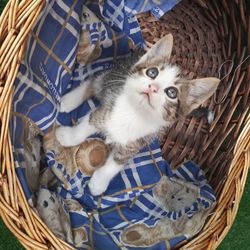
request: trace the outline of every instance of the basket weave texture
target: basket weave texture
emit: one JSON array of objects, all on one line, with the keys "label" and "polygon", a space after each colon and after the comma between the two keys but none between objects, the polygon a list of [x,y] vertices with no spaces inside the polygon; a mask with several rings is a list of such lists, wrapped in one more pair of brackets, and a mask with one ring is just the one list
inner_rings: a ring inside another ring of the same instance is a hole
[{"label": "basket weave texture", "polygon": [[[219,76],[223,78],[216,94],[205,105],[215,111],[215,121],[210,125],[203,119],[190,116],[184,121],[178,123],[168,132],[162,145],[165,158],[170,162],[172,166],[176,166],[186,159],[192,159],[201,165],[217,194],[218,202],[213,214],[209,218],[200,234],[190,241],[179,246],[180,249],[215,249],[227,234],[235,218],[243,191],[250,163],[250,117],[249,113],[250,99],[250,60],[246,59],[250,52],[250,4],[248,0],[231,1],[209,0],[198,0],[194,1],[182,0],[184,1],[158,21],[147,12],[138,16],[144,38],[149,46],[161,37],[170,32],[174,35],[175,42],[172,61],[181,66],[185,75],[190,78],[198,76]],[[12,148],[8,126],[11,113],[11,108],[13,85],[25,47],[25,41],[30,30],[44,5],[44,0],[26,0],[20,1],[10,0],[0,18],[0,165],[1,169],[0,180],[0,216],[11,231],[26,249],[73,249],[69,245],[55,237],[27,203],[19,182],[16,176],[12,152]]]}]

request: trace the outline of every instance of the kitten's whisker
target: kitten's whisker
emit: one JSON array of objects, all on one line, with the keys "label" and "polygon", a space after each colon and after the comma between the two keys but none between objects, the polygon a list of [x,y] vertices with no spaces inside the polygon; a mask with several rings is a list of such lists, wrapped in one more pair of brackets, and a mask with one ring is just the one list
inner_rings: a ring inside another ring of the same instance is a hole
[{"label": "kitten's whisker", "polygon": [[107,84],[104,85],[107,86],[111,85],[111,83],[118,82],[119,83],[123,83],[123,81],[117,80],[110,80],[112,81],[108,81]]},{"label": "kitten's whisker", "polygon": [[126,77],[123,77],[125,76],[117,73],[113,73],[113,72],[109,74],[112,76],[117,76],[121,79],[124,79],[125,81]]},{"label": "kitten's whisker", "polygon": [[114,78],[116,78],[124,80],[126,79],[124,76],[116,74],[115,74],[110,75]]},{"label": "kitten's whisker", "polygon": [[[123,83],[122,81],[114,80],[113,81],[109,81],[106,85],[105,83],[105,88],[109,87],[114,85],[114,83],[120,84],[124,84]],[[102,90],[95,92],[95,95],[94,96],[102,92]]]}]

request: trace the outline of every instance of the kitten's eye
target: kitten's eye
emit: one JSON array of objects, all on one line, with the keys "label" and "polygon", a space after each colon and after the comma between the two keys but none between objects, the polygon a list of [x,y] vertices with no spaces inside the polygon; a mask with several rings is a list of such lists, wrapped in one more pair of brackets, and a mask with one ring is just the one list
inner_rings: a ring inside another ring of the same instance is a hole
[{"label": "kitten's eye", "polygon": [[48,207],[48,202],[46,201],[43,202],[43,207]]},{"label": "kitten's eye", "polygon": [[146,75],[151,78],[154,79],[156,78],[159,73],[158,69],[155,67],[151,68],[150,68],[146,70]]},{"label": "kitten's eye", "polygon": [[177,88],[173,87],[169,87],[168,89],[167,87],[164,91],[167,95],[169,98],[173,99],[177,98],[178,92]]}]

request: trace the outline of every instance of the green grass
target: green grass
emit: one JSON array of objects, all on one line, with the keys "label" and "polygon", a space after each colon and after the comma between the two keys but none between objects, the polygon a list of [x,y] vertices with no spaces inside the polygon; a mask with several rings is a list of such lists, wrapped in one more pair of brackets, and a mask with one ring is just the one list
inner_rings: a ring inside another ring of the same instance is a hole
[{"label": "green grass", "polygon": [[[243,197],[241,201],[239,211],[235,221],[232,228],[218,249],[221,250],[250,250],[250,177],[248,177],[247,183]],[[5,250],[16,250],[25,249],[21,245],[4,224],[0,218],[0,250],[4,249]],[[3,7],[7,2],[7,0],[0,0],[0,14]]]},{"label": "green grass", "polygon": [[237,216],[233,225],[230,231],[218,249],[219,250],[249,250],[250,248],[250,172],[248,176],[248,177],[243,196],[241,200],[239,210]]},{"label": "green grass", "polygon": [[1,219],[0,222],[0,250],[17,250],[24,249],[17,239],[15,237],[9,230],[5,225]]}]

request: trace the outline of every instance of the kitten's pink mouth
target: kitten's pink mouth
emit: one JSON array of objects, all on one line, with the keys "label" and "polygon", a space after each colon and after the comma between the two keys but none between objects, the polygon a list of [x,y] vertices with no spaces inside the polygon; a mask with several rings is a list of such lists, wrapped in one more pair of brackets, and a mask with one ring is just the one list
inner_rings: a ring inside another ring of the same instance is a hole
[{"label": "kitten's pink mouth", "polygon": [[146,97],[148,101],[149,106],[153,108],[154,108],[151,103],[150,95],[151,94],[145,91],[141,91],[143,92],[138,93]]}]

